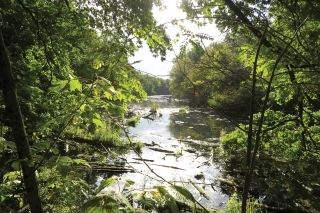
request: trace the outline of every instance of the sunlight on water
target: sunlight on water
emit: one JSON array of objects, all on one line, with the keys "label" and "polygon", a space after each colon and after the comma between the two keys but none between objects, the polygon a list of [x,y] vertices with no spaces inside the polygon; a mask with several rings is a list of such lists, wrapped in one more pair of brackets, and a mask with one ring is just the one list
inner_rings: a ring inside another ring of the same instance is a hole
[{"label": "sunlight on water", "polygon": [[[225,203],[228,199],[227,195],[223,194],[217,186],[213,187],[209,184],[214,183],[214,178],[220,176],[220,163],[213,161],[213,150],[209,143],[216,143],[222,128],[230,124],[224,121],[215,121],[215,116],[210,116],[202,110],[193,110],[185,114],[179,113],[179,107],[168,108],[168,99],[158,98],[166,107],[158,109],[162,116],[153,121],[142,118],[138,126],[129,128],[131,136],[133,136],[133,142],[139,141],[148,145],[143,148],[141,156],[150,168],[146,166],[143,161],[139,160],[139,156],[132,151],[126,155],[124,157],[135,170],[135,173],[127,173],[120,175],[122,179],[129,179],[135,181],[134,187],[140,190],[158,185],[167,185],[162,179],[186,186],[194,195],[197,199],[201,199],[199,193],[190,183],[188,179],[202,187],[212,200],[209,201],[202,197],[202,203],[214,208],[225,208],[221,203]],[[148,107],[144,108],[148,112]],[[151,168],[154,172],[149,169]]]}]

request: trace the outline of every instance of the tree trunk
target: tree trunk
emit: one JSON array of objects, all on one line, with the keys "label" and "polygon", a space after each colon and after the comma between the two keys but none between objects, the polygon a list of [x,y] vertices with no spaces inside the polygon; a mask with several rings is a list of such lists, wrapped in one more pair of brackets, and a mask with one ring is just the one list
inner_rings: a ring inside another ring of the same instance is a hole
[{"label": "tree trunk", "polygon": [[16,146],[21,167],[23,174],[23,180],[25,188],[27,201],[30,207],[31,213],[42,213],[42,207],[41,202],[38,191],[38,186],[36,178],[34,164],[30,151],[29,141],[26,133],[24,124],[20,108],[17,97],[17,92],[15,79],[14,79],[9,58],[9,55],[7,51],[1,29],[0,30],[0,84],[2,92],[7,115],[9,119],[11,129],[13,134],[14,140]]}]

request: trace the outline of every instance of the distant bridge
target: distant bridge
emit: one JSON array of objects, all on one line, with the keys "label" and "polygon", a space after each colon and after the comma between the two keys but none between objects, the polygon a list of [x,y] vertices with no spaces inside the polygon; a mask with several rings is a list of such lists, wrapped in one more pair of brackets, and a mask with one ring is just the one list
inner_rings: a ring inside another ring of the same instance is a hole
[{"label": "distant bridge", "polygon": [[152,76],[157,77],[169,77],[170,75],[171,74],[163,75],[156,75],[140,70],[135,68],[135,70],[139,71],[141,73]]}]

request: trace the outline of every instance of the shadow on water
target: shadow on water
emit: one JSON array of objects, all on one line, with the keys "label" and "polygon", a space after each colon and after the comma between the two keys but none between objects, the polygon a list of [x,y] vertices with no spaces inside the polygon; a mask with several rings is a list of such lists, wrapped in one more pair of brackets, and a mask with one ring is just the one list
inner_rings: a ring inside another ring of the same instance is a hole
[{"label": "shadow on water", "polygon": [[[156,96],[138,105],[131,106],[142,113],[148,111],[151,104],[159,103],[162,116],[154,120],[142,119],[136,127],[129,127],[130,134],[134,142],[140,141],[145,144],[141,156],[156,174],[150,171],[132,150],[120,157],[126,161],[126,166],[133,168],[134,172],[116,174],[123,179],[130,179],[136,183],[135,187],[140,190],[149,188],[156,185],[166,185],[157,175],[160,175],[165,180],[185,185],[201,203],[216,209],[224,209],[229,196],[235,192],[241,193],[245,173],[240,168],[244,168],[245,154],[235,151],[231,157],[223,158],[216,153],[216,148],[220,146],[219,139],[221,132],[229,132],[234,128],[231,123],[213,114],[205,109],[192,109],[184,113],[179,112],[179,107],[185,106],[185,102],[172,100],[170,96]],[[320,212],[320,187],[319,182],[320,168],[319,163],[304,161],[292,162],[271,158],[266,155],[260,154],[255,170],[253,182],[250,191],[250,195],[255,198],[264,197],[262,204],[275,207],[271,212],[297,212],[292,210],[303,210],[309,212]],[[191,182],[194,183],[203,189],[210,199],[203,198]],[[100,176],[108,177],[114,174],[110,172]]]},{"label": "shadow on water", "polygon": [[[271,207],[275,207],[275,210],[269,209],[269,212],[315,212],[313,213],[320,212],[320,186],[319,182],[320,168],[320,163],[316,161],[306,160],[297,160],[289,162],[283,159],[273,158],[266,154],[261,153],[258,157],[254,171],[254,175],[250,190],[250,195],[256,198],[263,197],[263,204]],[[221,173],[223,179],[227,179],[239,186],[243,186],[244,176],[244,172],[240,168],[244,168],[245,153],[239,152],[235,152],[230,158],[226,160]],[[225,193],[232,193],[235,189],[235,187],[224,183],[220,183],[223,185],[222,190]],[[238,187],[235,191],[242,192],[242,187]]]}]

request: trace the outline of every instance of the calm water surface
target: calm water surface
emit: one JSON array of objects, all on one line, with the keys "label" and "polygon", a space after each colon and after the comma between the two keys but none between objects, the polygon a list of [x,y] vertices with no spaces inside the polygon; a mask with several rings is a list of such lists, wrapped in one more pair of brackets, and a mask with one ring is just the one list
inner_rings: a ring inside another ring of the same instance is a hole
[{"label": "calm water surface", "polygon": [[[174,102],[167,96],[153,96],[147,101],[133,107],[134,111],[147,114],[152,103],[159,103],[162,117],[152,120],[142,118],[138,126],[129,128],[133,142],[141,142],[147,144],[156,144],[152,146],[145,146],[142,150],[142,158],[147,160],[150,169],[140,160],[136,153],[132,151],[121,157],[137,172],[132,173],[118,174],[121,178],[120,185],[114,186],[115,191],[120,189],[128,178],[136,183],[130,190],[136,189],[140,191],[151,188],[157,185],[169,185],[158,176],[160,176],[167,181],[175,182],[188,188],[201,203],[211,208],[224,209],[229,195],[235,188],[224,185],[222,188],[220,183],[214,179],[219,177],[236,182],[241,187],[244,179],[242,171],[245,155],[240,153],[228,159],[221,159],[215,152],[215,148],[219,143],[220,131],[230,132],[233,128],[232,124],[216,115],[211,113],[204,109],[192,109],[187,113],[179,113],[179,107],[183,106],[183,102]],[[305,212],[320,212],[320,186],[319,182],[320,168],[319,163],[300,160],[290,162],[274,160],[267,156],[262,155],[258,158],[250,193],[255,196],[266,195],[264,203],[271,206],[278,206],[291,210],[286,212],[297,212],[293,210],[309,210]],[[204,189],[211,199],[207,200],[201,196],[196,188],[189,182],[191,181]],[[151,149],[155,148],[173,152],[169,154]],[[97,183],[103,179],[99,176]]]},{"label": "calm water surface", "polygon": [[[159,112],[163,115],[155,120],[145,119],[142,118],[137,127],[130,127],[129,130],[134,142],[140,142],[148,144],[156,144],[154,147],[173,152],[171,154],[155,151],[146,146],[142,149],[142,158],[148,160],[148,165],[152,168],[153,172],[140,160],[137,160],[138,156],[132,151],[123,156],[132,167],[139,172],[131,173],[121,174],[122,179],[129,179],[135,181],[134,187],[138,189],[151,188],[156,185],[168,185],[156,175],[158,175],[168,181],[186,186],[194,195],[196,199],[210,207],[224,209],[224,203],[228,200],[228,196],[221,192],[220,188],[216,186],[211,186],[215,178],[220,176],[221,165],[215,159],[214,149],[211,145],[216,145],[219,141],[220,131],[231,126],[229,122],[209,113],[209,112],[203,109],[192,109],[186,113],[179,113],[179,108],[176,106],[169,107],[170,97],[166,96],[156,96],[150,98],[152,103],[156,102],[161,104]],[[202,187],[212,200],[208,201],[200,195],[196,188],[190,184],[188,179]],[[133,106],[136,110],[149,111],[148,102],[143,103],[145,104]]]}]

